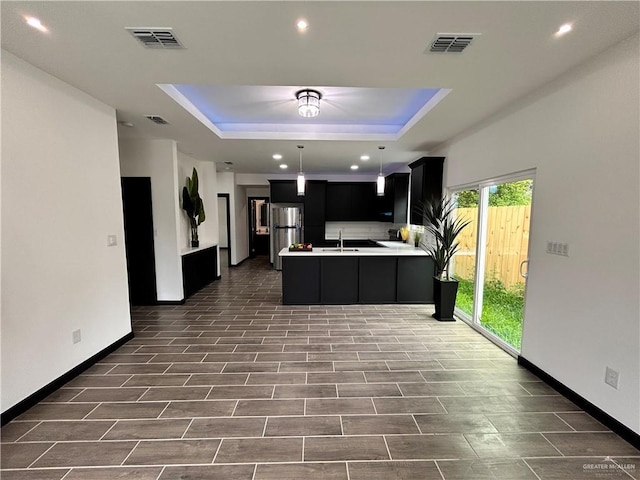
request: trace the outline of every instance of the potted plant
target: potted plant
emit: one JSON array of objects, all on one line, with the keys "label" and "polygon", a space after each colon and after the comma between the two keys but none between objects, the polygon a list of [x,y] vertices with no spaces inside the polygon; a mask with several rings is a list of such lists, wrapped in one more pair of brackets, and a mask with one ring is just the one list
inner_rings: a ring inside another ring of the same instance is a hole
[{"label": "potted plant", "polygon": [[191,247],[199,247],[198,226],[206,220],[203,202],[198,192],[198,176],[196,168],[193,168],[192,176],[186,178],[186,184],[183,188],[182,193],[182,207],[185,211],[190,221],[191,237]]},{"label": "potted plant", "polygon": [[414,243],[415,248],[418,248],[422,239],[422,232],[421,232],[418,230],[417,229],[414,233],[413,237]]},{"label": "potted plant", "polygon": [[450,276],[449,267],[452,259],[459,247],[459,243],[456,239],[461,232],[471,221],[457,218],[455,213],[456,205],[452,199],[440,198],[419,204],[426,230],[432,234],[433,238],[426,250],[432,256],[435,266],[434,293],[435,312],[432,316],[440,321],[455,321],[453,315],[458,287],[458,281]]}]

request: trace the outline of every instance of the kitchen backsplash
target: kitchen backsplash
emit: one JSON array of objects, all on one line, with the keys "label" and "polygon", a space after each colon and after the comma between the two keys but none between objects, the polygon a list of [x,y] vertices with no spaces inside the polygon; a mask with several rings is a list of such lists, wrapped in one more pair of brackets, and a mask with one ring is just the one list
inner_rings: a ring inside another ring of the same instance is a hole
[{"label": "kitchen backsplash", "polygon": [[388,229],[397,228],[393,223],[379,222],[325,222],[325,238],[328,240],[338,239],[340,230],[342,230],[342,235],[343,239],[364,239],[387,240],[389,236]]}]

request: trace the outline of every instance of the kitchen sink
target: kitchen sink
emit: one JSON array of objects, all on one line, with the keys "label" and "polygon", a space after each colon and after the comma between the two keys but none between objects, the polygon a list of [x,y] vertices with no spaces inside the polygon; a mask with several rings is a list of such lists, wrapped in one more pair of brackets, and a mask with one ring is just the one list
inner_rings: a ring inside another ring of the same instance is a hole
[{"label": "kitchen sink", "polygon": [[356,248],[342,248],[344,249],[336,248],[323,248],[322,251],[329,252],[356,252],[360,250]]}]

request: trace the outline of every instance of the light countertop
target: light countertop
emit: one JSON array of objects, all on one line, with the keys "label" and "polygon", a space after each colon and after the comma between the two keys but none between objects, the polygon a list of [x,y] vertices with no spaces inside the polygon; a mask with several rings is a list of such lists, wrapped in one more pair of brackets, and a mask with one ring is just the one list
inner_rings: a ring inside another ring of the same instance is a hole
[{"label": "light countertop", "polygon": [[201,251],[218,245],[215,243],[204,242],[200,242],[200,246],[198,247],[186,247],[182,249],[180,253],[181,255],[182,256]]},{"label": "light countertop", "polygon": [[314,247],[311,252],[296,252],[298,251],[289,252],[288,248],[284,248],[279,252],[279,256],[283,257],[298,256],[296,257],[315,256],[400,256],[428,256],[427,252],[421,248],[416,248],[412,245],[404,244],[400,242],[377,242],[380,244],[390,244],[389,248],[385,246],[377,247],[346,248],[341,252],[334,248],[324,247]]}]

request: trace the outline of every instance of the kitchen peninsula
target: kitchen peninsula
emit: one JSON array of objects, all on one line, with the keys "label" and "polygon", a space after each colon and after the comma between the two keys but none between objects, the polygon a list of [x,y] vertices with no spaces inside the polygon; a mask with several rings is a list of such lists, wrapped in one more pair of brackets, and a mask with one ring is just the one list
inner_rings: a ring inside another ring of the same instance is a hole
[{"label": "kitchen peninsula", "polygon": [[433,303],[433,283],[434,267],[433,260],[424,250],[396,242],[378,242],[379,247],[361,248],[316,248],[308,252],[282,250],[278,253],[282,259],[282,279],[283,305],[306,304],[354,304]]}]

